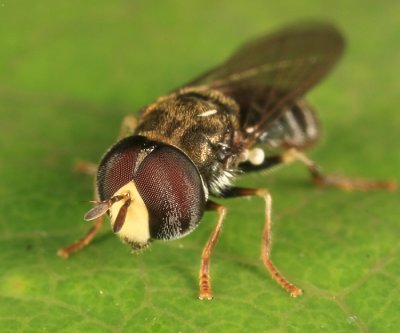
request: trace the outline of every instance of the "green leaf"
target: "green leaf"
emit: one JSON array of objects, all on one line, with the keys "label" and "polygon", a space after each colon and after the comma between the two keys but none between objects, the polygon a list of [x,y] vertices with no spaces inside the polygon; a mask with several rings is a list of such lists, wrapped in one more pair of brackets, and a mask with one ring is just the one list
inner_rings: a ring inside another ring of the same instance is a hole
[{"label": "green leaf", "polygon": [[133,254],[113,236],[108,227],[104,228],[88,248],[65,261],[56,255],[57,249],[81,237],[90,226],[81,219],[92,197],[92,179],[71,172],[75,159],[96,161],[115,139],[122,117],[221,61],[244,40],[302,17],[322,17],[336,22],[348,37],[348,51],[333,75],[310,95],[310,99],[319,110],[326,134],[322,145],[310,155],[328,170],[351,176],[400,179],[398,90],[399,86],[400,50],[398,25],[400,9],[398,2],[340,1],[322,6],[319,1],[298,2],[287,0],[267,3],[259,0],[250,3],[226,1],[165,1],[157,4],[137,1],[66,1],[0,1],[0,208],[0,326],[2,332],[362,332],[396,332],[400,324],[400,300],[399,192],[373,192],[363,193],[316,189],[310,185],[304,168],[297,164],[267,175],[260,174],[243,176],[238,185],[267,187],[273,195],[273,260],[287,277],[306,291],[302,297],[293,300],[268,275],[259,259],[259,248],[263,219],[263,204],[261,199],[224,201],[229,210],[221,238],[212,257],[211,270],[215,299],[209,302],[197,300],[198,273],[201,250],[216,221],[216,214],[207,213],[197,231],[183,239],[171,242],[156,242],[143,254]]}]

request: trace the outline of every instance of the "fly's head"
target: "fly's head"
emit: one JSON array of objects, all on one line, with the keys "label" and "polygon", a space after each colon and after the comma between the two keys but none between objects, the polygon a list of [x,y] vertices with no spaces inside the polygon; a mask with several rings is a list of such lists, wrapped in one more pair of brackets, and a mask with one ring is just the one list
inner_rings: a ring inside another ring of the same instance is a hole
[{"label": "fly's head", "polygon": [[130,245],[135,250],[141,249],[147,246],[152,239],[176,239],[184,236],[193,230],[198,224],[204,211],[207,198],[207,193],[198,169],[185,153],[170,145],[149,140],[142,136],[131,136],[120,141],[108,150],[100,162],[97,177],[97,190],[100,201],[85,216],[85,220],[92,220],[108,212],[113,230],[122,240]]}]

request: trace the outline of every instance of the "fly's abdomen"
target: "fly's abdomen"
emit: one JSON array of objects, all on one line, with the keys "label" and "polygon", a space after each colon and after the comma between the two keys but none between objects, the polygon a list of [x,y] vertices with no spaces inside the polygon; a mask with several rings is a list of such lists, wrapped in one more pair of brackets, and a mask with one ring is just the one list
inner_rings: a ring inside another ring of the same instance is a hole
[{"label": "fly's abdomen", "polygon": [[304,100],[299,100],[297,103],[290,107],[286,107],[279,118],[274,121],[266,130],[263,136],[261,136],[260,141],[273,148],[290,148],[305,149],[313,145],[320,138],[320,125],[316,114],[308,103]]}]

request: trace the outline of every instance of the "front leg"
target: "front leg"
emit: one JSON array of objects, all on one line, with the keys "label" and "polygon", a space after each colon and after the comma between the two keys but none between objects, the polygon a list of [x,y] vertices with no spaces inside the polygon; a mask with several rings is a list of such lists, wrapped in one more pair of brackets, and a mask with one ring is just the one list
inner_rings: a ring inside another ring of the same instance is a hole
[{"label": "front leg", "polygon": [[[68,246],[60,248],[57,253],[59,255],[67,259],[71,254],[80,250],[89,245],[97,233],[100,229],[104,222],[104,216],[100,216],[94,221],[92,226],[84,236]],[[136,118],[128,114],[123,120],[120,130],[119,134],[118,139],[122,139],[133,134],[135,128],[137,123]],[[79,160],[75,162],[74,169],[77,172],[86,174],[95,177],[97,172],[97,167],[95,164],[85,161]],[[96,194],[96,190],[94,190],[94,200],[97,201],[98,199]]]},{"label": "front leg", "polygon": [[94,221],[93,225],[85,235],[81,238],[70,245],[59,249],[57,252],[58,255],[66,259],[67,258],[73,253],[78,251],[89,245],[92,240],[97,233],[100,229],[104,222],[104,216],[100,216]]},{"label": "front leg", "polygon": [[137,124],[137,119],[132,115],[127,115],[129,116],[125,116],[121,125],[120,131],[119,133],[118,140],[120,140],[126,137],[133,135],[135,128],[136,130]]},{"label": "front leg", "polygon": [[[89,245],[97,233],[100,229],[104,222],[104,216],[100,216],[94,221],[92,226],[85,235],[73,243],[67,246],[58,249],[57,254],[64,258],[68,258],[71,254],[80,250]],[[74,169],[77,172],[86,174],[95,177],[97,170],[97,166],[94,164],[89,162],[79,160],[79,161],[75,162]],[[93,194],[94,202],[98,200],[95,188],[94,190],[94,196]]]},{"label": "front leg", "polygon": [[226,209],[225,207],[211,201],[207,201],[206,209],[215,211],[219,214],[217,223],[206,244],[203,249],[201,258],[201,262],[199,276],[199,300],[210,300],[213,298],[212,294],[210,278],[210,258],[213,250],[219,238],[222,226],[226,213]]}]

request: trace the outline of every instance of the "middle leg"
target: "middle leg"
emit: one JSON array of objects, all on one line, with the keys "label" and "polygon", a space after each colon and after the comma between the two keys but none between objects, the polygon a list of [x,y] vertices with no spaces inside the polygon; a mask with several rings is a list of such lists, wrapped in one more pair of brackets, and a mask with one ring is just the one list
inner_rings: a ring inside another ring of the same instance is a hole
[{"label": "middle leg", "polygon": [[271,257],[272,235],[271,231],[272,225],[271,215],[272,197],[266,189],[257,189],[241,188],[233,187],[222,194],[224,198],[244,196],[258,196],[264,199],[265,203],[265,218],[264,227],[262,235],[261,246],[261,258],[265,266],[270,273],[273,279],[277,281],[279,285],[289,292],[292,297],[296,297],[302,294],[302,290],[290,282],[281,274],[272,261]]}]

